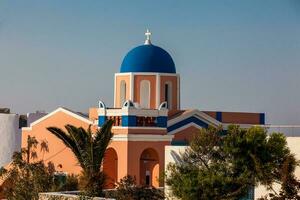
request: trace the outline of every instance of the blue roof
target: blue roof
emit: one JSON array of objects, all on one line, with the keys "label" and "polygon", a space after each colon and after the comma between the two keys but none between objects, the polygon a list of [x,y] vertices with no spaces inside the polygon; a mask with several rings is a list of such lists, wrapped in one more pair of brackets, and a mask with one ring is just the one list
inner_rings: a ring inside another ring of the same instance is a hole
[{"label": "blue roof", "polygon": [[120,71],[121,73],[126,72],[147,72],[170,73],[176,73],[175,65],[172,58],[168,52],[161,48],[157,46],[151,44],[149,45],[143,45],[136,47],[127,53],[127,54],[123,60]]}]

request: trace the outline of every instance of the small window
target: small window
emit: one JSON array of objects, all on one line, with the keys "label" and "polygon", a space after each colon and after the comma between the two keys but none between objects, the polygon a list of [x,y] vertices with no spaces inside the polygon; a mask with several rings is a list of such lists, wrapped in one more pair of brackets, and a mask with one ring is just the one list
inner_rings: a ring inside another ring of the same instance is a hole
[{"label": "small window", "polygon": [[164,95],[165,101],[167,102],[167,106],[170,110],[172,107],[172,86],[171,82],[167,82],[165,85],[164,91]]},{"label": "small window", "polygon": [[169,85],[167,84],[165,84],[165,101],[168,102],[169,100]]}]

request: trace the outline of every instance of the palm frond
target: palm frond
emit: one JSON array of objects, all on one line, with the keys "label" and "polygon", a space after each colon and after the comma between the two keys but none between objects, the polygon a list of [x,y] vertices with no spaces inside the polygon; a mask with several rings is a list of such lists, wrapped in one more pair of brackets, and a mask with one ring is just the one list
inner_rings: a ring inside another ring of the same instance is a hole
[{"label": "palm frond", "polygon": [[47,130],[54,135],[60,139],[75,155],[78,160],[78,161],[82,168],[85,168],[84,163],[84,161],[82,157],[81,156],[80,150],[77,145],[73,138],[65,132],[59,128],[53,127],[48,127]]},{"label": "palm frond", "polygon": [[[113,124],[114,120],[107,120],[100,130],[98,130],[94,135],[91,130],[91,126],[86,130],[81,127],[78,128],[74,126],[70,125],[66,125],[65,127],[68,133],[58,128],[52,127],[47,128],[49,131],[63,141],[66,146],[72,150],[81,166],[83,170],[85,178],[87,179],[86,190],[93,191],[100,191],[104,183],[104,182],[99,179],[103,174],[101,167],[105,152],[108,146],[113,135],[111,131]],[[105,179],[103,176],[103,180]]]},{"label": "palm frond", "polygon": [[114,121],[113,120],[109,120],[105,122],[105,124],[101,127],[102,128],[95,133],[96,135],[94,140],[93,155],[94,159],[94,163],[96,164],[95,168],[100,168],[102,161],[104,157],[105,152],[110,142],[113,135],[111,131],[113,124]]},{"label": "palm frond", "polygon": [[85,166],[86,167],[90,165],[91,160],[88,151],[87,153],[87,148],[89,147],[91,142],[89,138],[88,133],[82,127],[78,128],[72,125],[69,124],[65,126],[65,127],[67,131],[70,136],[74,141],[76,145],[81,158],[82,158],[82,161]]}]

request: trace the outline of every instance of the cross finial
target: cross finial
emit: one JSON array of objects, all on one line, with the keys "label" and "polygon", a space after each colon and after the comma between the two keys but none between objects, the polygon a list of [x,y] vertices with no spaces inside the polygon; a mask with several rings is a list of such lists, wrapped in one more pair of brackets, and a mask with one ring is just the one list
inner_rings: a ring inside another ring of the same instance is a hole
[{"label": "cross finial", "polygon": [[144,44],[146,45],[150,45],[151,43],[150,36],[152,35],[150,31],[149,30],[148,28],[145,33],[146,39]]}]

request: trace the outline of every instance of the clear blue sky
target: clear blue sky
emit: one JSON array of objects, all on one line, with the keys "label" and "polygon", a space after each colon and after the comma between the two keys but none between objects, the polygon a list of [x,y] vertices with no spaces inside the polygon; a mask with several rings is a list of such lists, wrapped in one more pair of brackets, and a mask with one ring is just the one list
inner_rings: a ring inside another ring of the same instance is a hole
[{"label": "clear blue sky", "polygon": [[87,112],[89,107],[96,106],[99,98],[111,106],[113,101],[113,81],[114,73],[119,71],[119,67],[125,54],[132,48],[143,43],[145,29],[149,28],[153,32],[152,42],[170,52],[181,75],[181,92],[182,108],[196,108],[203,110],[266,112],[267,122],[277,124],[300,124],[300,0],[237,0],[177,1],[173,0],[165,1],[102,1],[50,0],[46,1],[32,0],[22,1],[18,0],[0,0],[0,107],[10,107],[13,112],[24,113],[39,110],[51,111],[59,106],[64,106],[75,110]]}]

